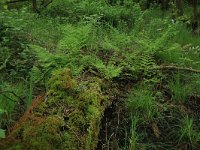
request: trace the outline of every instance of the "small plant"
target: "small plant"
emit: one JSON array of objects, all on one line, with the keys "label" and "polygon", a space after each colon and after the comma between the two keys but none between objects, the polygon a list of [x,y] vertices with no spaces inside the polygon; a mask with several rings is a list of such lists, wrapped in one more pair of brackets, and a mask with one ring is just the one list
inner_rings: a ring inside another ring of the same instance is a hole
[{"label": "small plant", "polygon": [[1,129],[0,130],[0,138],[5,138],[5,130]]},{"label": "small plant", "polygon": [[156,108],[156,104],[155,97],[153,96],[151,91],[147,89],[142,89],[142,87],[137,88],[139,89],[134,89],[130,94],[127,103],[127,107],[128,105],[129,110],[131,113],[136,115],[136,114],[140,117],[145,121],[150,121],[156,116],[158,112]]},{"label": "small plant", "polygon": [[184,141],[185,142],[192,147],[196,147],[194,146],[198,143],[196,142],[200,142],[200,132],[194,128],[196,127],[195,126],[193,118],[189,118],[189,116],[185,116],[181,121],[179,128],[180,129],[179,132],[178,137],[179,135],[179,142],[182,141],[182,142]]},{"label": "small plant", "polygon": [[200,37],[200,36],[196,36],[191,32],[192,31],[185,26],[187,25],[182,25],[179,27],[179,31],[176,37],[175,36],[175,40],[176,42],[181,44],[182,45],[193,44],[191,45],[197,46],[199,45]]},{"label": "small plant", "polygon": [[132,117],[131,122],[131,128],[130,135],[131,133],[130,142],[130,146],[129,146],[131,150],[136,150],[137,149],[137,145],[138,139],[139,139],[138,134],[136,130],[137,130],[137,124],[139,119],[136,115],[135,117]]},{"label": "small plant", "polygon": [[173,100],[177,103],[186,102],[187,99],[192,92],[192,90],[191,85],[186,83],[187,84],[184,84],[182,83],[180,77],[181,79],[180,74],[177,74],[175,77],[174,81],[171,81],[169,84],[169,88],[172,93],[172,100]]},{"label": "small plant", "polygon": [[156,54],[157,59],[158,59],[165,63],[175,63],[179,64],[181,60],[182,56],[181,45],[176,43],[172,45],[171,44],[170,48],[160,51],[159,50]]},{"label": "small plant", "polygon": [[193,75],[192,78],[192,83],[194,86],[193,85],[194,92],[195,94],[200,95],[200,76],[198,75]]}]

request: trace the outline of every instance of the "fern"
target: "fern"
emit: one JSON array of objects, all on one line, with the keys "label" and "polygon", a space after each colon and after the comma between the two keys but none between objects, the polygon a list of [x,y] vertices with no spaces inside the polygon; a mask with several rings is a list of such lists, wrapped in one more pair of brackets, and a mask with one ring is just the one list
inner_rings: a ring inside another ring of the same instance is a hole
[{"label": "fern", "polygon": [[79,50],[87,44],[87,42],[89,39],[91,32],[91,27],[89,26],[80,26],[74,27],[71,25],[65,25],[63,28],[63,34],[64,34],[62,39],[60,40],[58,46],[59,44],[59,49],[66,52],[67,54],[67,51],[72,50]]}]

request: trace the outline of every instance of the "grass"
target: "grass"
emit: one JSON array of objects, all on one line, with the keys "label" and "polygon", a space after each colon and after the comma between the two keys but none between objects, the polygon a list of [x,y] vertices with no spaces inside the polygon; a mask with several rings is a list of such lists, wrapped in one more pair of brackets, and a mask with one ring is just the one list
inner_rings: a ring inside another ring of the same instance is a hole
[{"label": "grass", "polygon": [[139,138],[138,136],[137,129],[137,124],[139,119],[136,115],[135,117],[132,117],[131,122],[131,127],[130,134],[131,132],[130,140],[130,144],[129,148],[132,150],[136,150],[138,146],[137,146]]},{"label": "grass", "polygon": [[15,107],[17,102],[21,99],[18,99],[24,94],[23,92],[24,90],[23,83],[19,83],[19,84],[14,86],[8,83],[5,82],[1,84],[1,92],[2,92],[0,96],[0,102],[1,104],[0,108],[6,110],[9,115],[10,116],[11,116]]},{"label": "grass", "polygon": [[[27,83],[22,81],[17,84],[16,85],[4,82],[1,84],[0,89],[1,93],[0,94],[0,109],[4,110],[5,112],[5,114],[4,115],[0,115],[0,122],[2,126],[8,126],[12,124],[14,120],[13,119],[13,115],[22,115],[20,114],[19,114],[21,110],[25,109],[30,105],[32,101],[33,91],[33,84],[31,80],[30,83]],[[18,111],[19,109],[19,113]]]},{"label": "grass", "polygon": [[181,121],[179,128],[178,139],[179,139],[179,143],[181,142],[185,142],[189,145],[194,148],[199,141],[200,143],[200,132],[195,128],[195,124],[193,118],[188,117],[190,116],[185,116]]},{"label": "grass", "polygon": [[183,55],[182,49],[180,44],[176,43],[174,43],[174,44],[169,47],[168,47],[161,51],[157,51],[156,54],[156,58],[160,61],[162,61],[162,63],[170,64],[174,63],[172,64],[180,64],[182,60],[180,59],[184,56]]},{"label": "grass", "polygon": [[199,95],[200,95],[200,79],[199,75],[195,74],[197,75],[193,75],[192,78],[192,82],[194,86],[193,87],[193,93]]},{"label": "grass", "polygon": [[129,110],[132,115],[138,115],[142,121],[152,121],[158,113],[156,106],[156,101],[154,96],[153,95],[152,91],[147,89],[147,87],[139,87],[136,89],[132,90],[128,97],[127,103],[126,103]]},{"label": "grass", "polygon": [[190,95],[193,91],[191,84],[187,83],[183,84],[181,80],[182,80],[181,77],[180,73],[179,72],[176,76],[175,74],[174,80],[172,80],[169,84],[169,88],[172,94],[172,100],[176,103],[184,103],[188,100]]},{"label": "grass", "polygon": [[188,44],[192,44],[194,46],[198,46],[200,43],[199,44],[200,38],[200,37],[196,35],[194,35],[190,29],[188,29],[185,25],[181,25],[183,26],[180,26],[180,29],[175,39],[175,41],[183,46]]}]

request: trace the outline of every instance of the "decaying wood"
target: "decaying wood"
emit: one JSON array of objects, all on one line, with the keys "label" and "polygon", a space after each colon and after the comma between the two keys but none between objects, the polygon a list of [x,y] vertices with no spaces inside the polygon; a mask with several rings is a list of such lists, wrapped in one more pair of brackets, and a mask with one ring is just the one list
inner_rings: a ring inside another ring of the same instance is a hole
[{"label": "decaying wood", "polygon": [[190,68],[181,67],[175,66],[160,66],[156,67],[149,70],[168,70],[183,71],[191,72],[195,73],[200,74],[200,70],[198,70]]}]

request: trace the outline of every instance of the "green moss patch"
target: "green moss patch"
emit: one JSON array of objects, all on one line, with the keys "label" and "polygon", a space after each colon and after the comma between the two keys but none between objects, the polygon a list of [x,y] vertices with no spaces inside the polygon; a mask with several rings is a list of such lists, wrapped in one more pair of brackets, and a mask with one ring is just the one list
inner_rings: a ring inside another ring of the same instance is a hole
[{"label": "green moss patch", "polygon": [[107,96],[104,95],[101,87],[102,83],[101,79],[94,77],[89,77],[83,81],[76,82],[78,81],[72,78],[71,74],[69,69],[61,69],[55,71],[52,76],[49,80],[48,85],[48,90],[46,96],[40,104],[33,108],[26,119],[21,119],[19,123],[18,128],[14,129],[5,141],[3,145],[5,149],[39,149],[43,150],[58,149],[63,149],[74,150],[81,149],[90,150],[95,148],[98,142],[98,137],[100,121],[102,117],[103,113],[105,109],[110,103]]}]

